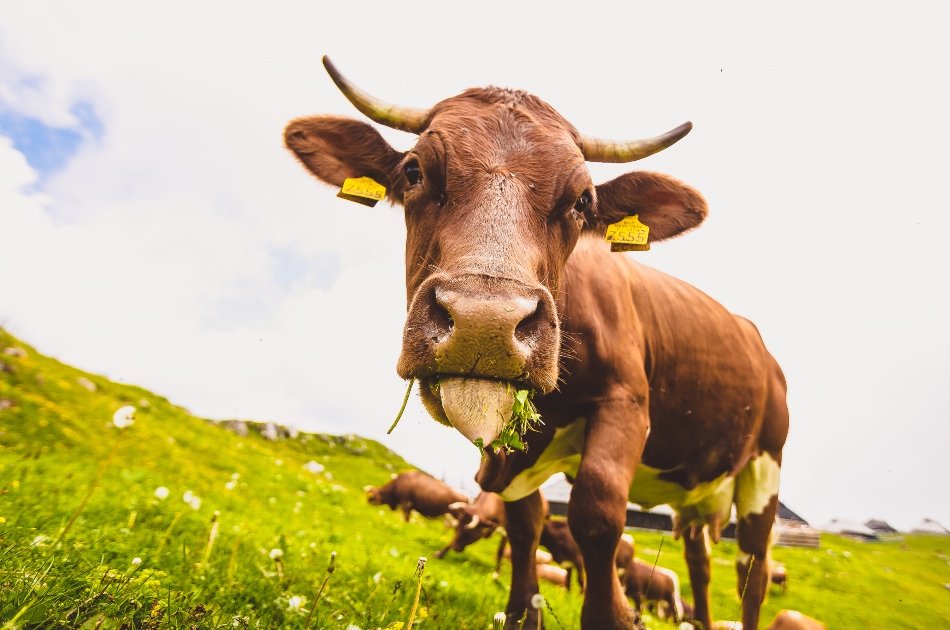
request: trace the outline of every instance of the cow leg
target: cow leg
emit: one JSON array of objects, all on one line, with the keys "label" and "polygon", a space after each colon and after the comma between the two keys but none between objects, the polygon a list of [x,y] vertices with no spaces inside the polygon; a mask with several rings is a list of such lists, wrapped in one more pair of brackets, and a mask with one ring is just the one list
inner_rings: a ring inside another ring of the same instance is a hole
[{"label": "cow leg", "polygon": [[[571,582],[573,569],[572,565],[566,568],[566,580],[565,587],[567,591],[571,591]],[[578,574],[577,579],[578,579],[578,583],[582,593],[583,593],[583,587],[580,574]]]},{"label": "cow leg", "polygon": [[645,408],[631,400],[615,398],[601,404],[588,423],[583,452],[568,508],[568,520],[571,532],[582,552],[585,575],[585,594],[580,623],[585,630],[626,630],[633,626],[632,612],[621,587],[614,565],[615,552],[625,524],[627,499],[636,466],[640,460],[647,435],[648,419]]},{"label": "cow leg", "polygon": [[[544,517],[544,508],[540,493],[536,491],[532,494],[517,501],[505,503],[508,539],[511,547],[511,563],[512,567],[511,586],[508,603],[506,607],[506,629],[529,628],[537,628],[542,616],[541,611],[531,608],[531,597],[539,592],[536,564],[536,551],[539,543]],[[520,621],[524,616],[526,620],[523,626]]]},{"label": "cow leg", "polygon": [[508,544],[508,537],[505,533],[501,533],[501,540],[496,553],[496,562],[494,574],[496,578],[500,574],[500,569],[504,555],[504,551]]},{"label": "cow leg", "polygon": [[709,584],[711,575],[709,538],[705,527],[686,527],[683,533],[685,556],[686,563],[688,567],[693,594],[694,602],[693,618],[700,623],[703,628],[712,628],[711,619],[709,593]]},{"label": "cow leg", "polygon": [[778,500],[777,495],[773,495],[761,513],[739,517],[737,525],[737,538],[739,549],[736,566],[738,582],[737,586],[739,594],[742,599],[742,616],[743,628],[754,630],[758,627],[759,613],[769,584],[768,557],[771,531],[775,516]]},{"label": "cow leg", "polygon": [[405,502],[400,504],[400,507],[403,512],[405,522],[409,523],[412,509],[412,503]]}]

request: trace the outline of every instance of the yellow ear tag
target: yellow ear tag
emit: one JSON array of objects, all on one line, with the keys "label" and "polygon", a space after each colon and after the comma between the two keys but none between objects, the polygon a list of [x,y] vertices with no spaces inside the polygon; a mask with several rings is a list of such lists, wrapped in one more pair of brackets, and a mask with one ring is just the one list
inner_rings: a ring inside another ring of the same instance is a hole
[{"label": "yellow ear tag", "polygon": [[357,178],[346,178],[340,191],[338,192],[337,197],[362,204],[371,207],[375,206],[378,201],[384,198],[386,191],[385,187],[369,177],[364,177]]},{"label": "yellow ear tag", "polygon": [[651,248],[648,241],[649,227],[639,221],[638,215],[632,215],[624,218],[620,221],[607,226],[604,239],[611,244],[611,252],[637,251],[647,251]]}]

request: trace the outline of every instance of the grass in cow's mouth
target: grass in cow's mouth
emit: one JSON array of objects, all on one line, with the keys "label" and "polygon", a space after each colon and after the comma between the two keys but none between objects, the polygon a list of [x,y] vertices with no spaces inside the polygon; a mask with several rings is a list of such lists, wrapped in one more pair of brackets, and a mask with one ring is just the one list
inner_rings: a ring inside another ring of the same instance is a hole
[{"label": "grass in cow's mouth", "polygon": [[[489,446],[497,453],[501,450],[508,452],[525,450],[524,436],[529,431],[537,431],[539,426],[543,424],[541,417],[533,402],[534,391],[526,389],[520,389],[515,392],[511,417],[506,424],[498,438],[492,441]],[[475,443],[479,450],[483,452],[484,446],[482,440],[478,439]]]},{"label": "grass in cow's mouth", "polygon": [[415,380],[414,378],[410,378],[408,384],[401,406],[396,417],[387,432],[387,435],[392,433],[403,415],[406,408],[413,384],[414,384]]}]

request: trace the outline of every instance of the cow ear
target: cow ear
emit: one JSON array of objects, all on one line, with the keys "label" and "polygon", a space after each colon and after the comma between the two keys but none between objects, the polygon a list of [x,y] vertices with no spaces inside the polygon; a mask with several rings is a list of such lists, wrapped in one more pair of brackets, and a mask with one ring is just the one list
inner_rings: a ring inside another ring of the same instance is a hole
[{"label": "cow ear", "polygon": [[332,116],[313,116],[293,120],[287,126],[284,133],[285,144],[309,171],[319,179],[333,186],[341,186],[346,178],[370,177],[386,187],[391,199],[395,197],[393,190],[399,164],[404,155],[393,149],[374,128],[363,122],[348,118]]},{"label": "cow ear", "polygon": [[701,194],[691,187],[667,175],[635,170],[596,187],[596,202],[592,220],[588,220],[589,228],[602,233],[609,224],[617,222],[627,216],[638,215],[639,221],[650,228],[649,237],[650,242],[665,240],[695,227],[703,221],[707,214],[707,204]]}]

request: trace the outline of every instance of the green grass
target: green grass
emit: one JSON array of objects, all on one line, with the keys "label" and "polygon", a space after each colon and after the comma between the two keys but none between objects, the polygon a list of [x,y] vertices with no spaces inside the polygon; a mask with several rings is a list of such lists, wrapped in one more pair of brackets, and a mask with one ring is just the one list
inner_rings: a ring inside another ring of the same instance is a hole
[{"label": "green grass", "polygon": [[[381,483],[409,464],[378,443],[355,436],[308,435],[270,443],[255,433],[242,438],[141,388],[111,382],[48,359],[0,329],[0,571],[0,628],[63,627],[108,628],[223,627],[397,628],[409,618],[417,592],[416,561],[440,548],[450,536],[442,523],[417,518],[405,525],[398,513],[366,505],[362,486]],[[950,582],[949,537],[908,536],[902,541],[866,544],[824,535],[821,550],[777,549],[774,556],[789,567],[789,592],[771,595],[763,617],[769,618],[782,607],[796,608],[825,620],[831,628],[938,628],[950,615],[945,582]],[[507,598],[508,575],[492,580],[494,540],[428,563],[423,574],[415,627],[487,629]],[[723,543],[714,548],[713,610],[717,618],[738,618],[733,544]],[[549,604],[548,628],[577,628],[581,597],[545,584],[541,586]],[[678,571],[688,592],[680,544],[664,537],[660,563]],[[650,561],[660,545],[661,534],[637,531],[638,556]],[[125,404],[138,408],[134,425],[121,431],[112,425],[112,413]],[[187,490],[202,499],[197,511],[181,499]],[[303,465],[315,460],[325,469],[314,474]],[[25,357],[4,354],[10,346],[25,349]],[[171,491],[164,501],[154,495],[160,485]],[[80,377],[95,383],[95,393],[80,385]],[[333,573],[328,572],[331,552],[336,552]],[[271,557],[273,548],[283,551],[279,562]],[[88,504],[76,513],[91,488]],[[650,621],[651,628],[673,627]],[[59,544],[54,544],[75,517]]]}]

